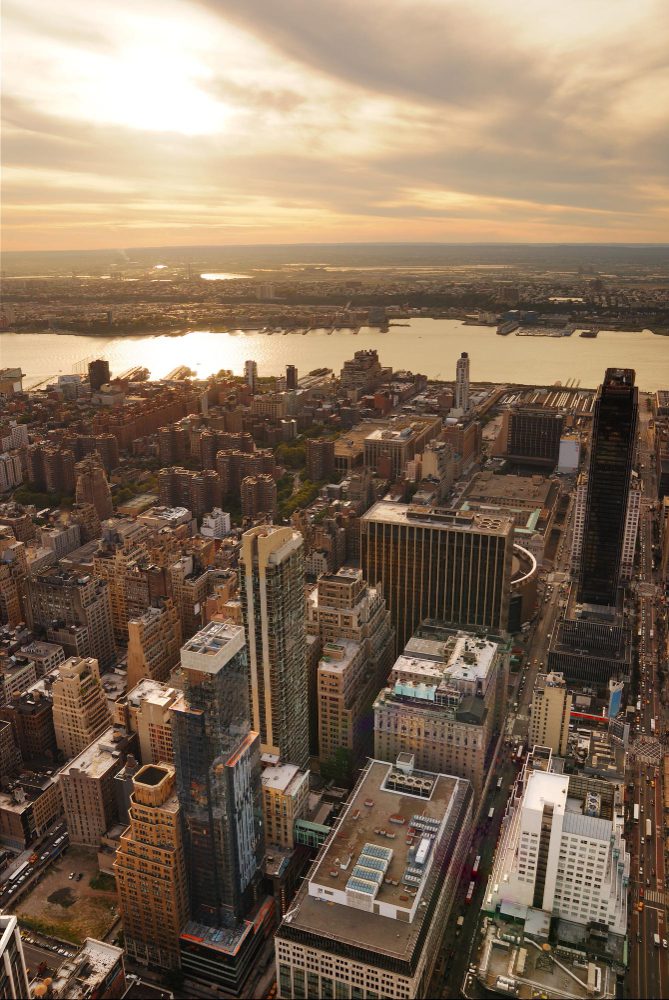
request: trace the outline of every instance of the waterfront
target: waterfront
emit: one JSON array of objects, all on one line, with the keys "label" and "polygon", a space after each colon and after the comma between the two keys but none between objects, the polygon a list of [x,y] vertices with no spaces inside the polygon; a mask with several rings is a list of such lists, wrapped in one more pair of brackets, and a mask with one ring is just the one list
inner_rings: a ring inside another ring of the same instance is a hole
[{"label": "waterfront", "polygon": [[383,365],[425,373],[429,378],[453,380],[457,356],[464,350],[470,353],[472,380],[548,384],[575,379],[584,387],[597,387],[607,366],[635,368],[638,384],[642,390],[651,391],[669,386],[669,338],[643,332],[601,331],[596,339],[580,338],[577,333],[567,338],[497,336],[494,327],[466,326],[458,320],[413,319],[406,326],[394,326],[386,331],[363,327],[357,335],[350,330],[312,330],[308,333],[282,333],[193,331],[182,335],[171,334],[104,338],[49,333],[35,334],[0,333],[0,366],[22,366],[27,388],[59,374],[73,372],[75,364],[85,358],[103,356],[109,360],[113,374],[119,374],[133,366],[146,365],[153,378],[161,378],[179,365],[189,365],[200,378],[225,368],[241,375],[245,359],[257,360],[260,375],[283,375],[286,364],[296,364],[301,375],[324,365],[338,373],[344,361],[360,349],[376,348]]}]

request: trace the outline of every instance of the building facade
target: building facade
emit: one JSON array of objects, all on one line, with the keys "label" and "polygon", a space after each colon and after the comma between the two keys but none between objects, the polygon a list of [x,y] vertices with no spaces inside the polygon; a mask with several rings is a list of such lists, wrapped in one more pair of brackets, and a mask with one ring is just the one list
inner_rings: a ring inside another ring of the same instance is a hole
[{"label": "building facade", "polygon": [[307,767],[309,756],[308,723],[308,692],[304,587],[304,543],[301,535],[290,528],[263,524],[243,534],[240,562],[240,595],[248,644],[250,691],[253,729],[260,734],[262,754],[269,753],[287,763],[292,763],[303,769]]},{"label": "building facade", "polygon": [[556,756],[567,756],[570,715],[573,698],[567,687],[562,674],[554,673],[545,674],[539,673],[536,679],[531,702],[528,741],[530,747],[537,745],[550,748]]},{"label": "building facade", "polygon": [[57,744],[66,759],[76,756],[107,729],[112,719],[106,694],[101,684],[98,663],[94,658],[81,658],[71,657],[58,667],[58,674],[52,685],[53,711],[53,720]]},{"label": "building facade", "polygon": [[175,774],[173,766],[149,764],[141,768],[132,779],[133,790],[130,797],[129,826],[122,835],[113,866],[115,875],[124,935],[124,949],[134,961],[164,969],[174,969],[179,967],[179,935],[188,918],[188,897],[179,805],[175,790]]},{"label": "building facade", "polygon": [[421,622],[427,619],[489,629],[507,629],[512,571],[513,521],[509,518],[450,511],[442,508],[426,508],[382,501],[374,505],[361,519],[361,561],[364,578],[374,584],[381,584],[396,632],[396,649],[402,649]]}]

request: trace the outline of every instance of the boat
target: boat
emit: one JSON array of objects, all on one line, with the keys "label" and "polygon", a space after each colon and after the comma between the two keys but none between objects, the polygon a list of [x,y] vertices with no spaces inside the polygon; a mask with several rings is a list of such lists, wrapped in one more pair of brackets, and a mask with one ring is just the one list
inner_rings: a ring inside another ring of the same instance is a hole
[{"label": "boat", "polygon": [[510,334],[519,328],[520,325],[518,321],[514,320],[511,320],[498,325],[496,332],[499,335],[505,336]]},{"label": "boat", "polygon": [[596,338],[600,330],[592,328],[593,329],[585,329],[580,332],[579,336],[583,338],[592,339]]}]

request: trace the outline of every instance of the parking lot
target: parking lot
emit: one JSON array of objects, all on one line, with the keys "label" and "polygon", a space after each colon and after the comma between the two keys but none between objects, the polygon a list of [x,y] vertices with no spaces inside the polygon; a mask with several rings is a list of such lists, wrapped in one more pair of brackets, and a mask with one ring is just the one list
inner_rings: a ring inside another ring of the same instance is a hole
[{"label": "parking lot", "polygon": [[[117,918],[117,902],[115,890],[109,891],[105,883],[112,885],[107,877],[100,880],[96,851],[72,846],[65,856],[58,860],[29,894],[20,900],[15,909],[22,926],[30,932],[46,935],[80,944],[88,935],[102,940]],[[76,877],[69,878],[73,871]]]}]

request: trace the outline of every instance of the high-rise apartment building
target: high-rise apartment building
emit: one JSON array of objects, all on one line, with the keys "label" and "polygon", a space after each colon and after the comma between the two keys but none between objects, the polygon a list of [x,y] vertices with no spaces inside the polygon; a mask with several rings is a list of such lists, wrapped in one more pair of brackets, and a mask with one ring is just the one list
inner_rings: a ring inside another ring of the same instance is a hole
[{"label": "high-rise apartment building", "polygon": [[257,390],[258,370],[257,363],[251,359],[244,362],[244,376],[246,384],[248,385],[254,395]]},{"label": "high-rise apartment building", "polygon": [[264,847],[261,814],[261,765],[258,733],[250,731],[248,666],[243,627],[223,622],[211,622],[184,645],[181,656],[183,695],[172,707],[174,747],[178,795],[183,817],[192,920],[208,926],[232,926],[246,915],[256,896],[258,875]]},{"label": "high-rise apartment building", "polygon": [[53,720],[58,747],[67,759],[80,753],[109,727],[111,714],[104,689],[101,684],[98,663],[94,658],[81,658],[71,657],[58,667],[58,675],[52,684],[53,710]]},{"label": "high-rise apartment building", "polygon": [[270,475],[247,476],[242,480],[240,489],[241,503],[241,510],[243,517],[252,518],[262,514],[271,518],[275,516],[277,508],[277,487],[274,478]]},{"label": "high-rise apartment building", "polygon": [[497,637],[456,629],[443,628],[437,623],[425,623],[410,640],[392,668],[387,684],[377,697],[374,706],[374,756],[392,762],[401,752],[414,754],[416,766],[424,770],[450,774],[470,780],[477,798],[482,794],[504,723],[508,677],[508,650]]},{"label": "high-rise apartment building", "polygon": [[28,578],[28,566],[25,545],[14,537],[10,528],[4,527],[0,529],[0,623],[15,626],[24,620],[24,607],[27,611],[25,599],[23,598]]},{"label": "high-rise apartment building", "polygon": [[371,583],[380,583],[396,630],[396,650],[402,649],[422,621],[428,619],[465,626],[503,630],[507,628],[511,585],[514,524],[511,518],[406,505],[381,500],[361,518],[361,560],[363,575]]},{"label": "high-rise apartment building", "polygon": [[262,754],[269,753],[284,761],[306,769],[309,757],[308,718],[308,681],[307,676],[304,583],[304,544],[302,536],[291,528],[264,525],[253,528],[243,534],[240,562],[240,595],[247,638],[250,674],[250,692],[253,729],[260,734]]},{"label": "high-rise apartment building", "polygon": [[17,916],[9,915],[0,915],[0,997],[7,1000],[21,1000],[31,995]]},{"label": "high-rise apartment building", "polygon": [[306,440],[306,466],[307,478],[313,482],[328,480],[333,476],[335,465],[335,439],[319,438]]},{"label": "high-rise apartment building", "polygon": [[120,914],[123,924],[125,950],[134,961],[166,969],[179,968],[179,935],[188,918],[188,899],[179,805],[175,789],[175,772],[173,766],[150,764],[141,768],[132,778],[133,790],[130,797],[129,826],[122,835],[113,866],[119,899]]},{"label": "high-rise apartment building", "polygon": [[71,843],[98,849],[101,838],[118,819],[118,803],[116,795],[114,778],[124,765],[128,753],[134,748],[135,738],[129,736],[122,730],[111,726],[60,771],[60,782],[64,809]]},{"label": "high-rise apartment building", "polygon": [[361,350],[355,352],[354,358],[346,361],[343,366],[340,373],[340,384],[343,389],[353,389],[365,392],[377,387],[386,373],[390,375],[390,369],[383,369],[379,361],[378,352],[374,350]]},{"label": "high-rise apartment building", "polygon": [[162,468],[158,474],[160,503],[169,507],[183,506],[190,510],[194,518],[199,519],[208,511],[221,504],[222,500],[221,484],[217,472],[207,468],[201,472],[190,471],[185,468],[173,467]]},{"label": "high-rise apartment building", "polygon": [[602,925],[617,935],[626,935],[630,857],[624,837],[624,803],[617,785],[599,779],[553,772],[550,750],[535,746],[518,778],[504,817],[491,873],[488,880],[483,908],[490,911],[501,905],[519,916],[528,908],[544,910],[547,914],[581,925]]},{"label": "high-rise apartment building", "polygon": [[128,732],[137,734],[139,746],[139,753],[142,764],[174,763],[174,752],[172,732],[172,707],[180,696],[180,691],[158,681],[144,678],[123,697],[114,704],[114,722],[123,726]]},{"label": "high-rise apartment building", "polygon": [[404,755],[395,765],[373,760],[368,763],[334,828],[274,937],[279,997],[376,997],[382,1000],[427,997],[445,927],[455,896],[471,835],[472,791],[468,781],[414,769],[410,755]]},{"label": "high-rise apartment building", "polygon": [[92,391],[98,391],[102,385],[110,383],[110,369],[109,362],[104,359],[98,359],[88,363],[88,375],[90,387]]},{"label": "high-rise apartment building", "polygon": [[470,379],[470,364],[468,352],[462,352],[460,357],[456,363],[455,395],[454,398],[455,408],[466,413],[470,407],[469,395]]},{"label": "high-rise apartment building", "polygon": [[286,390],[296,390],[298,387],[298,371],[296,366],[292,365],[286,365]]},{"label": "high-rise apartment building", "polygon": [[539,673],[536,679],[531,702],[528,741],[530,747],[537,745],[550,748],[556,756],[567,756],[570,715],[573,700],[571,692],[567,688],[563,675],[556,672],[547,674]]},{"label": "high-rise apartment building", "polygon": [[638,412],[638,391],[634,384],[636,374],[632,369],[607,369],[604,381],[599,388],[595,402],[582,549],[578,586],[578,598],[582,603],[609,606],[615,606],[621,568],[624,536],[636,435]]},{"label": "high-rise apartment building", "polygon": [[113,506],[111,492],[103,463],[96,451],[75,464],[76,485],[75,494],[76,502],[80,504],[89,503],[93,505],[100,519],[104,520],[113,516]]},{"label": "high-rise apartment building", "polygon": [[523,465],[534,465],[549,468],[554,467],[558,462],[560,450],[560,441],[563,433],[564,421],[563,414],[541,407],[516,406],[506,414],[506,457]]},{"label": "high-rise apartment building", "polygon": [[168,598],[155,607],[150,607],[141,615],[128,621],[128,644],[127,677],[128,690],[132,688],[143,678],[149,678],[163,682],[168,680],[173,669],[179,664],[182,639],[180,618],[173,601]]},{"label": "high-rise apartment building", "polygon": [[49,632],[55,623],[78,627],[80,631],[79,655],[94,657],[104,670],[115,662],[115,651],[108,583],[88,575],[71,574],[51,568],[29,578],[27,585],[28,600],[27,605],[28,620],[31,627],[42,626]]}]

